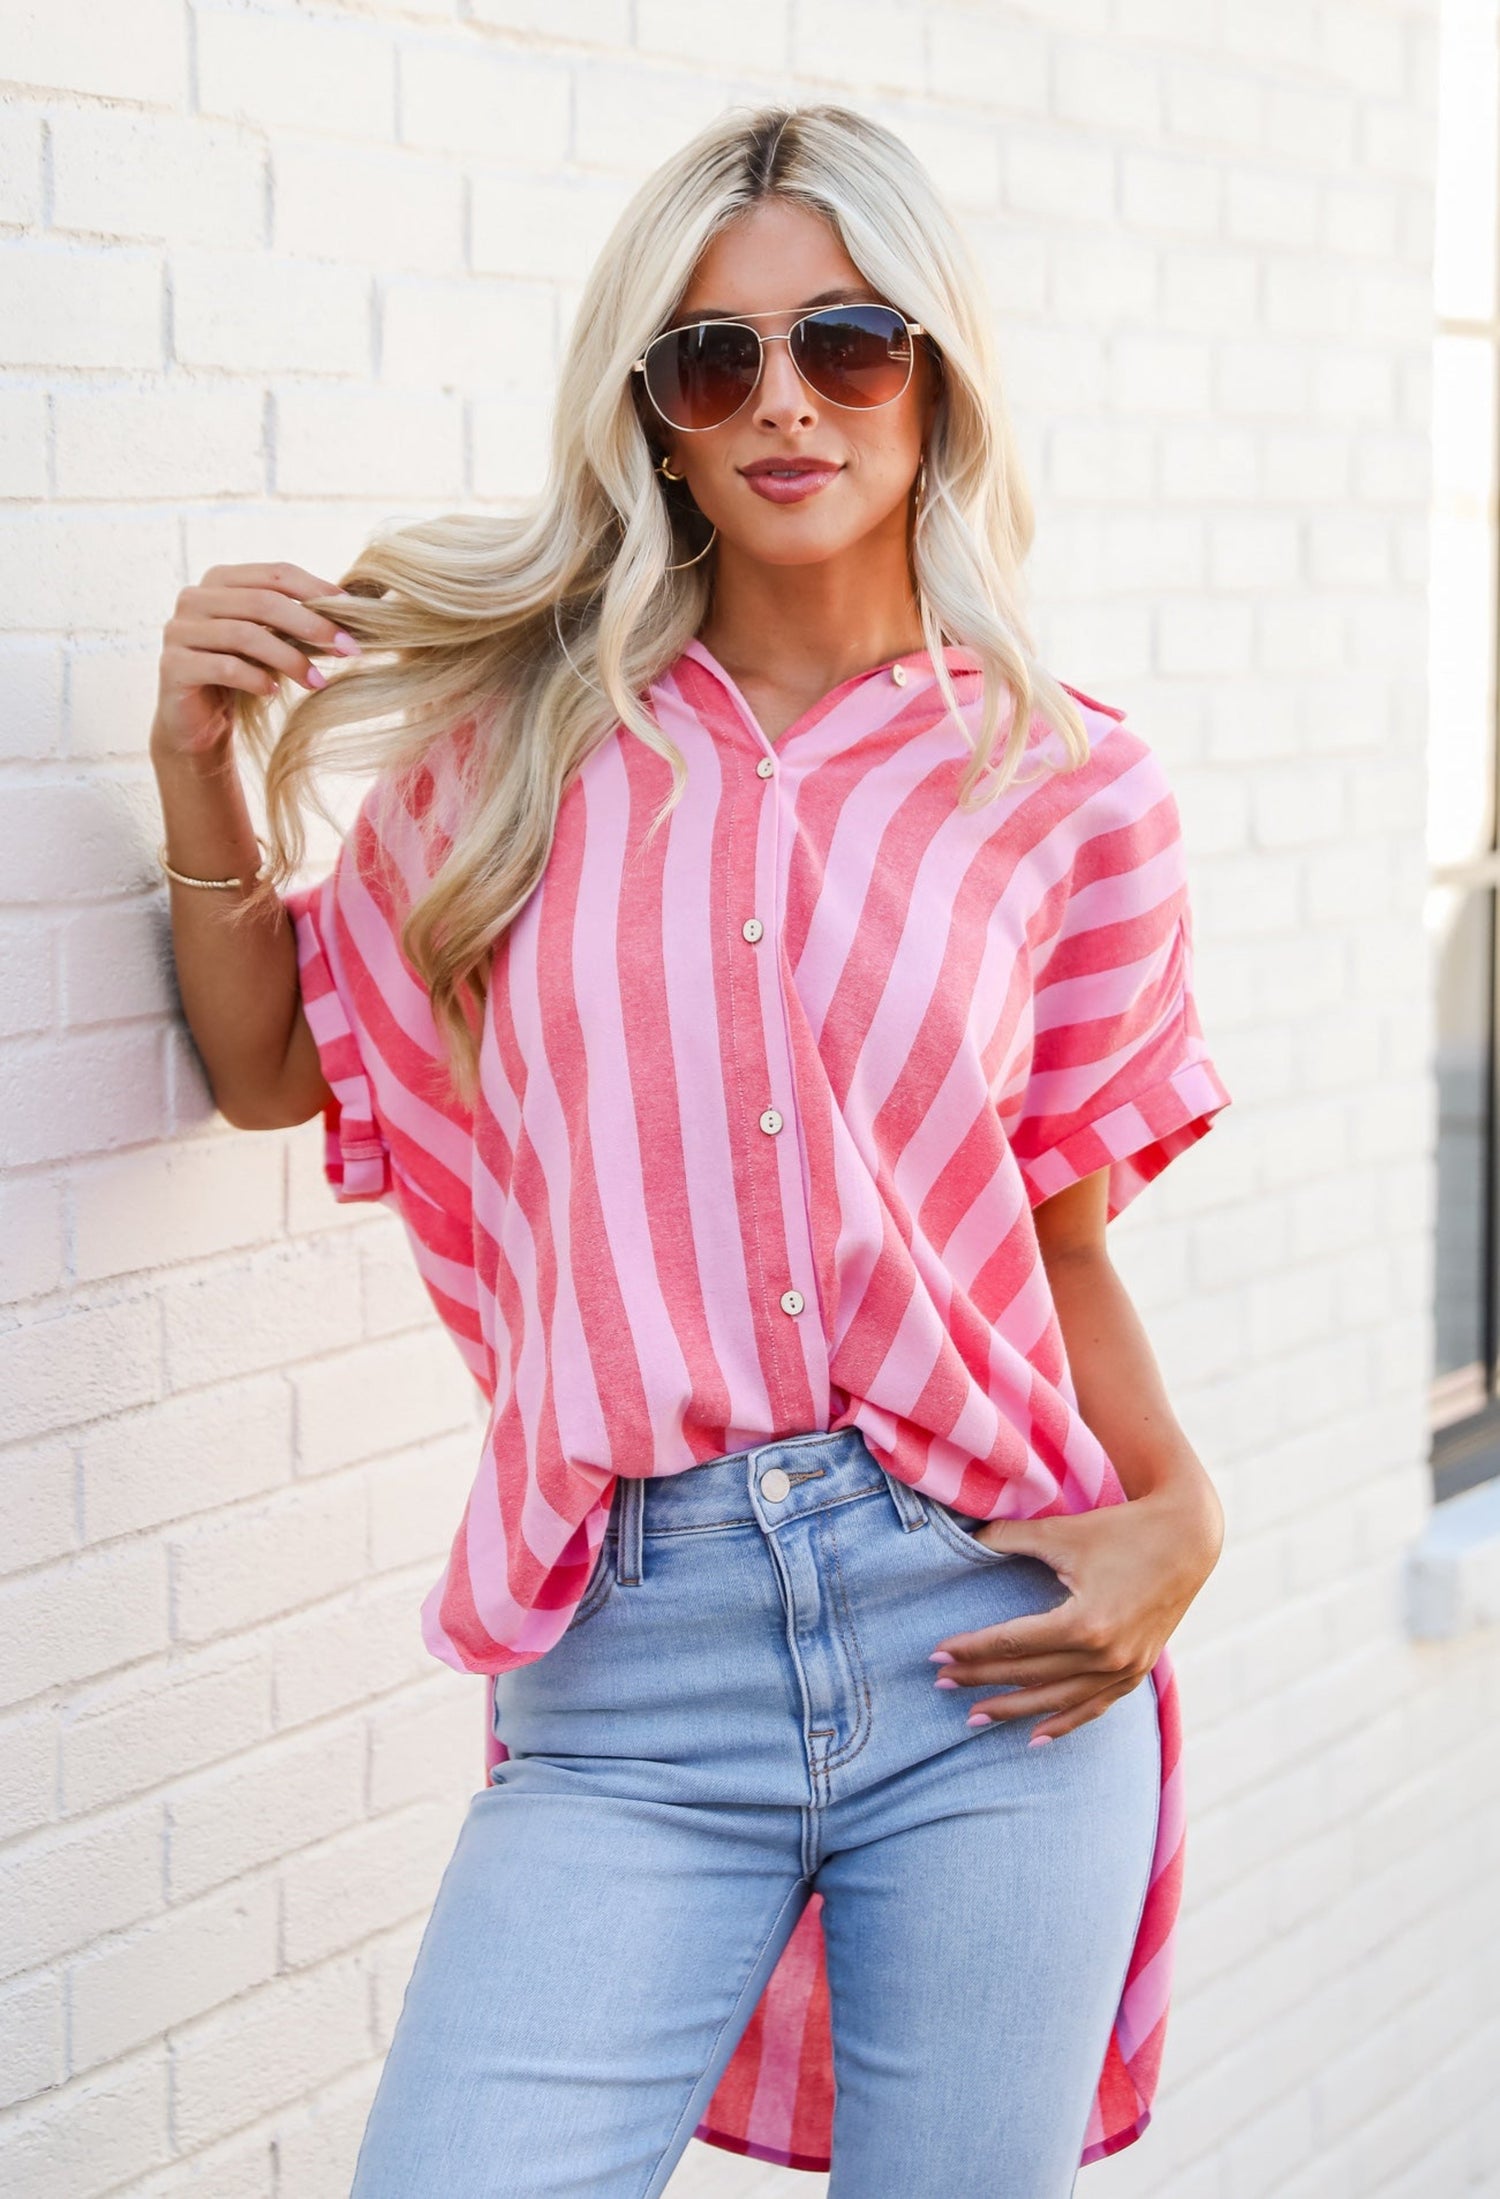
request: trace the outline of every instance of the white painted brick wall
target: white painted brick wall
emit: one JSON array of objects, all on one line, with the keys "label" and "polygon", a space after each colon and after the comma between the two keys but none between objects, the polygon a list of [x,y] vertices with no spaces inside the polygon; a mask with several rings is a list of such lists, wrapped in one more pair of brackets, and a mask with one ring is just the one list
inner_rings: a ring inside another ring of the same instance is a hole
[{"label": "white painted brick wall", "polygon": [[[334,1207],[321,1178],[319,1127],[248,1136],[218,1121],[176,1010],[146,742],[157,633],[178,587],[213,561],[279,554],[334,570],[393,512],[505,505],[538,483],[560,341],[590,259],[639,174],[731,98],[849,96],[901,129],[958,203],[988,278],[1039,525],[1032,580],[1046,655],[1064,678],[1133,709],[1173,771],[1192,849],[1204,1018],[1237,1106],[1120,1226],[1117,1254],[1230,1518],[1225,1558],[1176,1637],[1188,1723],[1188,1895],[1159,2112],[1145,2140],[1080,2180],[1097,2199],[1498,2199],[1500,1903],[1494,1633],[1415,1647],[1402,1632],[1401,1564],[1427,1507],[1424,1418],[1431,1285],[1427,962],[1421,926],[1434,0],[762,0],[225,0],[16,1],[0,8],[0,1079],[6,1166],[0,1204],[0,2182],[30,2199],[335,2199],[348,2172],[432,1891],[481,1768],[482,1690],[425,1654],[415,1614],[455,1525],[478,1439],[474,1397],[388,1216]],[[672,2185],[686,2199],[789,2199],[822,2183],[693,2146]]]}]

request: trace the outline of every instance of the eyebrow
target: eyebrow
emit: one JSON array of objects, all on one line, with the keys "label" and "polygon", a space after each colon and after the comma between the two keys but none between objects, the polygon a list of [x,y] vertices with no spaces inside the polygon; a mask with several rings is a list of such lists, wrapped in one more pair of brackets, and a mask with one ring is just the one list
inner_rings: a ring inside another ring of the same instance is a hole
[{"label": "eyebrow", "polygon": [[[852,286],[844,285],[828,289],[802,301],[799,306],[787,309],[800,312],[812,311],[824,305],[857,300],[872,302],[869,286]],[[732,319],[738,317],[733,309],[711,305],[683,310],[682,317],[690,321],[704,319]]]}]

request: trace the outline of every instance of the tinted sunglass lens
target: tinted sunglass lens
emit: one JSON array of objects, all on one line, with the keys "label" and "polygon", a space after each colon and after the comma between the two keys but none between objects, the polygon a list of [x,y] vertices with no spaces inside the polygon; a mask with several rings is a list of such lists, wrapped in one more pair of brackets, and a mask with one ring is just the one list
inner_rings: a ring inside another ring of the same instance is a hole
[{"label": "tinted sunglass lens", "polygon": [[902,393],[911,374],[912,341],[903,316],[882,306],[851,306],[826,309],[805,318],[793,333],[792,350],[798,369],[819,393],[838,405],[858,409],[889,403]]},{"label": "tinted sunglass lens", "polygon": [[659,337],[647,350],[645,376],[650,396],[665,418],[680,429],[702,430],[724,423],[740,408],[754,387],[759,367],[759,346],[754,332],[745,326],[725,323],[703,323]]}]

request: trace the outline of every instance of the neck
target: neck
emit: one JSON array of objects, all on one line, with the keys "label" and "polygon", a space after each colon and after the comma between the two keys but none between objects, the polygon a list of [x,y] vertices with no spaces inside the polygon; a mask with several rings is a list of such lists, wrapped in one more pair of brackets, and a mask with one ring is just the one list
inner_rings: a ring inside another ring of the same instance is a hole
[{"label": "neck", "polygon": [[824,691],[863,667],[922,650],[925,645],[907,551],[904,505],[892,515],[894,525],[881,525],[845,551],[813,564],[781,566],[748,557],[721,535],[717,545],[713,596],[698,637],[736,681],[760,679],[779,686]]}]

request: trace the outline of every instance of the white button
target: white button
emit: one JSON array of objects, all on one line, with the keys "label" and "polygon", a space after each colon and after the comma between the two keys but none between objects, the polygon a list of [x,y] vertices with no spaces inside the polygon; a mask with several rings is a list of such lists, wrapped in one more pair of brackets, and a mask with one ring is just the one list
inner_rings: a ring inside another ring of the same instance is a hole
[{"label": "white button", "polygon": [[765,779],[771,777],[774,773],[776,768],[774,760],[769,757],[761,757],[756,767],[758,775]]},{"label": "white button", "polygon": [[763,926],[761,920],[753,917],[745,921],[742,927],[742,933],[744,938],[751,943],[759,942],[763,934]]},{"label": "white button", "polygon": [[781,1293],[780,1304],[783,1311],[790,1315],[795,1315],[803,1311],[804,1301],[802,1294],[793,1288]]},{"label": "white button", "polygon": [[783,1119],[779,1112],[772,1107],[768,1107],[759,1117],[759,1124],[762,1130],[768,1134],[777,1134],[783,1125]]},{"label": "white button", "polygon": [[759,1487],[763,1496],[773,1502],[779,1502],[785,1499],[792,1485],[789,1475],[780,1467],[772,1467],[761,1477]]},{"label": "white button", "polygon": [[908,676],[905,665],[898,663],[893,666],[891,675],[893,682],[899,686],[905,686]]}]

